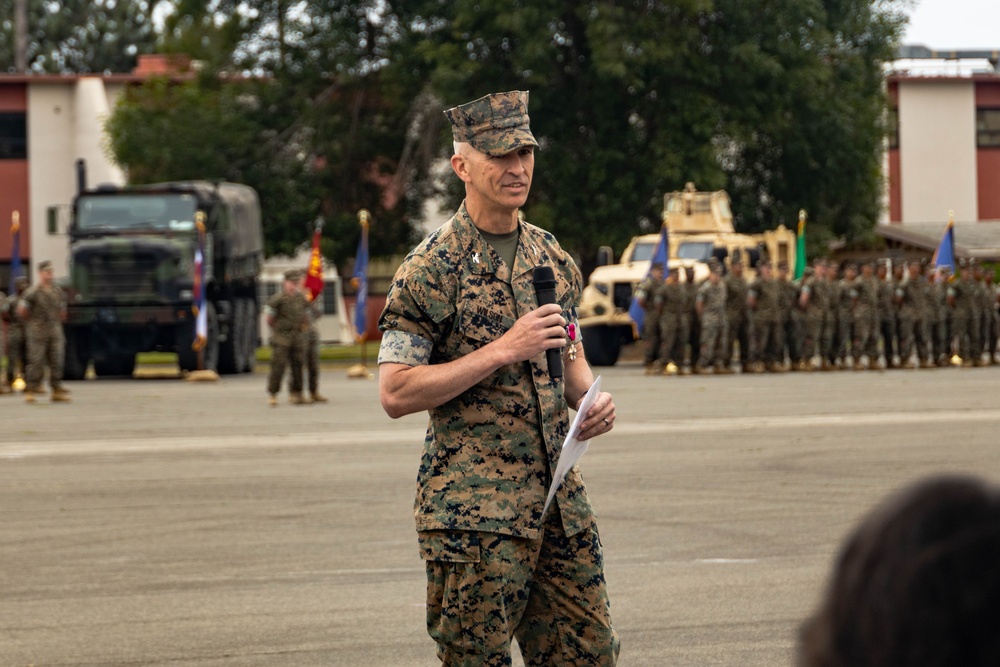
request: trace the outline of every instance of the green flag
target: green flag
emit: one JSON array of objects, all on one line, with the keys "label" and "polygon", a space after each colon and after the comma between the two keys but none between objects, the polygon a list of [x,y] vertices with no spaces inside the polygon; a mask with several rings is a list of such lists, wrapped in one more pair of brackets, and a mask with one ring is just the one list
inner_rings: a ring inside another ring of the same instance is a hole
[{"label": "green flag", "polygon": [[806,263],[805,228],[806,224],[806,212],[800,209],[799,216],[799,220],[797,232],[797,243],[794,273],[793,280],[800,280],[804,274]]}]

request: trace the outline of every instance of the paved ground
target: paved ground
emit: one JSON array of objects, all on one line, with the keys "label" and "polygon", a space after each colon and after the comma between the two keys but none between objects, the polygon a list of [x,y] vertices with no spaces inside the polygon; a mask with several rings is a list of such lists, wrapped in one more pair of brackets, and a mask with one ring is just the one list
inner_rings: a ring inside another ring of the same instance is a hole
[{"label": "paved ground", "polygon": [[[423,574],[415,545],[410,508],[425,417],[388,420],[378,406],[376,381],[348,380],[341,369],[324,371],[323,389],[334,400],[327,406],[266,407],[263,375],[226,379],[214,384],[165,379],[96,380],[73,384],[73,404],[27,406],[17,397],[0,397],[0,480],[0,661],[4,666],[151,665],[189,667],[429,666],[435,664],[432,643],[423,632]],[[887,492],[918,477],[945,470],[1000,475],[998,368],[681,378],[644,377],[634,362],[602,371],[620,409],[617,429],[595,442],[580,464],[600,519],[615,621],[623,640],[621,666],[790,666],[797,626],[815,603],[841,539],[862,513]]]}]

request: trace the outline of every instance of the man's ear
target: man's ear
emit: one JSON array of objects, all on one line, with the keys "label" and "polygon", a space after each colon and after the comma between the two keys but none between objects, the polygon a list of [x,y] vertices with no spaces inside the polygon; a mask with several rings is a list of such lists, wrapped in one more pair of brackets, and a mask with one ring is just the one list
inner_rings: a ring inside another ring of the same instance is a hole
[{"label": "man's ear", "polygon": [[467,157],[456,153],[451,158],[451,165],[455,173],[462,181],[467,183],[471,181],[471,177],[469,171],[470,163]]}]

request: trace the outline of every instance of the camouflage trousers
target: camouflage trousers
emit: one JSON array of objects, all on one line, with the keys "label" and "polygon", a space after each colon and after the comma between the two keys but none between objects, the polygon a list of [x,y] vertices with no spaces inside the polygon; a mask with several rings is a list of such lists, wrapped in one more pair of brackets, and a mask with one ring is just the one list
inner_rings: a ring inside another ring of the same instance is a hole
[{"label": "camouflage trousers", "polygon": [[735,354],[736,344],[739,343],[739,357],[741,365],[749,359],[750,354],[749,339],[749,327],[747,318],[737,311],[727,312],[727,331],[726,350],[724,356],[724,364],[728,367]]},{"label": "camouflage trousers", "polygon": [[697,362],[700,367],[707,367],[713,365],[721,365],[727,360],[724,353],[727,349],[728,330],[727,323],[724,318],[704,318],[701,323],[700,332],[700,354]]},{"label": "camouflage trousers", "polygon": [[683,316],[679,314],[664,313],[659,320],[659,349],[656,355],[657,362],[661,367],[671,362],[678,366],[684,365],[684,341],[688,335]]},{"label": "camouflage trousers", "polygon": [[308,388],[311,394],[315,394],[318,392],[319,380],[319,334],[317,330],[311,327],[308,332],[305,353],[305,363]]},{"label": "camouflage trousers", "polygon": [[660,330],[659,313],[651,309],[645,311],[641,335],[644,342],[644,363],[647,365],[654,363],[658,357],[660,342]]},{"label": "camouflage trousers", "polygon": [[918,361],[930,360],[931,344],[929,338],[929,334],[925,320],[901,314],[898,319],[900,342],[900,363],[907,363],[915,351]]},{"label": "camouflage trousers", "polygon": [[290,375],[289,384],[289,393],[301,393],[303,389],[303,343],[304,335],[290,345],[272,344],[272,356],[269,373],[267,389],[269,394],[276,394],[280,392],[281,384],[286,365],[288,366]]},{"label": "camouflage trousers", "polygon": [[7,384],[11,384],[19,375],[26,378],[27,350],[27,342],[24,333],[11,327],[8,331],[7,340],[7,357],[6,380]]},{"label": "camouflage trousers", "polygon": [[972,360],[981,349],[981,344],[979,327],[980,323],[979,318],[969,312],[963,311],[955,311],[953,318],[953,332],[957,339],[958,354],[964,360]]},{"label": "camouflage trousers", "polygon": [[854,321],[853,338],[851,346],[853,357],[856,363],[864,354],[868,357],[869,363],[873,363],[879,356],[878,345],[878,323],[874,312],[856,316]]},{"label": "camouflage trousers", "polygon": [[420,556],[427,562],[427,630],[438,646],[437,653],[444,667],[507,667],[512,664],[511,639],[515,637],[526,667],[614,666],[618,660],[619,639],[611,624],[601,544],[594,526],[570,537],[564,535],[556,513],[556,520],[547,520],[542,538],[531,540],[492,533],[460,531],[419,531]]},{"label": "camouflage trousers", "polygon": [[752,338],[751,342],[752,350],[750,362],[777,363],[784,363],[783,323],[776,321],[763,321],[757,320],[752,322]]},{"label": "camouflage trousers", "polygon": [[44,331],[28,331],[27,362],[25,373],[26,391],[39,392],[45,378],[46,369],[48,369],[50,386],[53,390],[62,386],[65,340],[61,327]]}]

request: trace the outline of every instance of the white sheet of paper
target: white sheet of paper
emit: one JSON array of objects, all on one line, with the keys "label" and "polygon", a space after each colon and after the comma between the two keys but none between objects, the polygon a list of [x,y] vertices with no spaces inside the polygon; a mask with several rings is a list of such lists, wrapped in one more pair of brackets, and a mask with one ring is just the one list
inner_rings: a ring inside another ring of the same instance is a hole
[{"label": "white sheet of paper", "polygon": [[576,438],[582,421],[595,402],[600,392],[601,376],[598,376],[582,400],[563,445],[557,465],[543,510],[544,516],[558,489],[567,474],[586,451],[589,445],[589,440],[580,441]]}]

